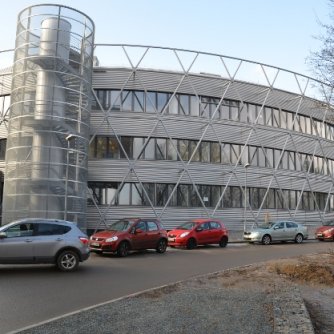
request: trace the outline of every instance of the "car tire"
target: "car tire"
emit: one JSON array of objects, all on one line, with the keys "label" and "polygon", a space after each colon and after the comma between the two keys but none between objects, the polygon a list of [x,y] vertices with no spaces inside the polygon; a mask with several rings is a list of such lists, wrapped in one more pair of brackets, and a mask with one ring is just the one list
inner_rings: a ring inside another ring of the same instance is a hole
[{"label": "car tire", "polygon": [[191,238],[187,241],[186,248],[190,250],[191,249],[193,249],[197,247],[197,241],[193,238]]},{"label": "car tire", "polygon": [[156,249],[157,252],[163,254],[161,253],[165,253],[167,248],[167,240],[165,239],[160,239],[158,242]]},{"label": "car tire", "polygon": [[265,245],[269,245],[271,243],[271,239],[270,235],[267,234],[263,236],[262,239],[262,244]]},{"label": "car tire", "polygon": [[56,264],[59,270],[63,271],[64,272],[69,272],[74,271],[78,268],[79,262],[79,257],[77,253],[75,251],[71,250],[65,250],[58,255],[56,259]]},{"label": "car tire", "polygon": [[228,240],[229,239],[225,236],[223,236],[220,241],[219,244],[219,246],[223,248],[227,246]]},{"label": "car tire", "polygon": [[130,247],[128,242],[124,241],[120,243],[117,249],[117,255],[120,257],[126,257],[128,255]]},{"label": "car tire", "polygon": [[299,233],[300,234],[297,234],[295,238],[295,242],[299,244],[303,242],[303,235]]}]

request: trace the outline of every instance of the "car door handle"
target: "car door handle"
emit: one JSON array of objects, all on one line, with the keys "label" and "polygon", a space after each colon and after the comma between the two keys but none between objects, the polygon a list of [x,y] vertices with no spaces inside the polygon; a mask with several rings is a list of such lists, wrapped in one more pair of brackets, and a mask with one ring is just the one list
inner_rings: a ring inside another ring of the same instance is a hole
[{"label": "car door handle", "polygon": [[63,241],[63,238],[57,238],[56,241]]},{"label": "car door handle", "polygon": [[30,239],[25,239],[25,242],[29,243],[27,242],[32,242],[34,240]]}]

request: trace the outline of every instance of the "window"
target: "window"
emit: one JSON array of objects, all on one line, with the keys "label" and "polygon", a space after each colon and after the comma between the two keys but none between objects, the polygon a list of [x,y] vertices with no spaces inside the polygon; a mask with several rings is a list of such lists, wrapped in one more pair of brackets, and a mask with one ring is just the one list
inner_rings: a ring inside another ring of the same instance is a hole
[{"label": "window", "polygon": [[157,138],[156,141],[156,159],[159,160],[164,160],[166,159],[166,155],[167,143],[166,139]]},{"label": "window", "polygon": [[68,226],[54,224],[38,223],[39,224],[35,224],[35,235],[41,236],[42,235],[46,236],[47,235],[61,235],[65,234],[71,230],[72,229]]},{"label": "window", "polygon": [[177,188],[177,205],[182,207],[186,207],[189,206],[189,189],[188,185],[179,185]]},{"label": "window", "polygon": [[221,225],[217,222],[210,222],[210,229],[221,229]]},{"label": "window", "polygon": [[286,222],[286,227],[289,228],[298,228],[298,225],[296,223],[292,222]]},{"label": "window", "polygon": [[180,140],[178,141],[179,147],[180,158],[184,161],[187,161],[189,158],[189,149],[188,144],[189,144],[188,140]]},{"label": "window", "polygon": [[215,142],[212,142],[211,145],[211,162],[216,163],[220,163],[221,161],[220,148],[220,144]]},{"label": "window", "polygon": [[126,158],[126,156],[130,159],[134,158],[133,157],[132,151],[133,143],[133,138],[131,137],[121,137],[121,143],[124,150],[120,150],[120,158]]},{"label": "window", "polygon": [[189,115],[189,108],[190,104],[189,101],[189,97],[188,95],[184,95],[180,94],[179,96],[180,114],[183,115]]},{"label": "window", "polygon": [[200,147],[201,149],[201,161],[204,162],[210,162],[210,143],[208,142],[202,142]]},{"label": "window", "polygon": [[190,156],[192,156],[192,161],[197,162],[201,160],[200,157],[200,152],[201,146],[200,144],[198,148],[197,146],[198,142],[196,141],[189,141],[190,149]]},{"label": "window", "polygon": [[148,231],[147,230],[146,223],[144,221],[140,221],[140,223],[139,221],[135,227],[135,230],[140,230],[144,232]]},{"label": "window", "polygon": [[166,113],[169,111],[163,111],[167,108],[168,109],[166,105],[167,105],[168,97],[169,99],[169,94],[163,93],[157,93],[157,112],[159,113],[163,112]]},{"label": "window", "polygon": [[19,224],[12,226],[5,231],[7,235],[7,238],[22,237],[32,236],[33,234],[33,224],[29,223],[22,223],[20,224]]},{"label": "window", "polygon": [[145,222],[147,223],[147,227],[148,231],[155,231],[159,230],[158,226],[157,226],[156,222],[150,221]]},{"label": "window", "polygon": [[144,92],[136,91],[134,91],[133,94],[133,98],[134,102],[133,109],[134,112],[144,112]]},{"label": "window", "polygon": [[197,116],[198,118],[199,114],[199,100],[197,96],[190,96],[190,115],[193,116]]},{"label": "window", "polygon": [[146,95],[146,100],[145,111],[148,113],[155,113],[156,111],[157,106],[156,105],[156,93],[154,92],[147,92]]},{"label": "window", "polygon": [[0,159],[3,160],[5,159],[6,147],[7,139],[0,139]]}]

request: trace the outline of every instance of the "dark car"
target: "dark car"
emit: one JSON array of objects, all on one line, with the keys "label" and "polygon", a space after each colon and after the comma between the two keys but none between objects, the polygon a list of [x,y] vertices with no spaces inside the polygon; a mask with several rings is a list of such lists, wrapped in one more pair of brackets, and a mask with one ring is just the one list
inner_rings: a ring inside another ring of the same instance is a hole
[{"label": "dark car", "polygon": [[79,263],[89,258],[88,237],[74,223],[62,220],[33,218],[29,218],[16,221],[0,227],[0,264],[24,264],[51,263],[55,264],[60,270],[69,272],[77,269]]},{"label": "dark car", "polygon": [[192,249],[197,247],[197,245],[218,244],[222,247],[226,246],[228,242],[228,232],[225,226],[221,221],[214,219],[208,219],[195,219],[191,221],[185,223],[181,225],[175,229],[168,232],[168,242],[169,246],[174,247],[185,247],[188,249]]},{"label": "dark car", "polygon": [[154,249],[159,253],[165,253],[167,246],[167,232],[163,227],[161,223],[158,219],[128,218],[124,218],[110,225],[107,230],[104,230],[96,233],[91,236],[89,242],[90,251],[100,254],[107,252],[117,253],[117,255],[122,257],[127,256],[130,250],[137,250]]},{"label": "dark car", "polygon": [[315,238],[321,241],[327,240],[331,240],[334,241],[334,221],[327,221],[329,222],[325,222],[322,227],[317,228],[316,232],[315,233]]}]

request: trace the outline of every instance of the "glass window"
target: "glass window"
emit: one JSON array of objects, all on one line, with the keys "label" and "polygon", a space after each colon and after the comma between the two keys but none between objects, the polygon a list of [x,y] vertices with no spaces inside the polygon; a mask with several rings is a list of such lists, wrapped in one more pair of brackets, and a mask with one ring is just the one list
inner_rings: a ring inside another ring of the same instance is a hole
[{"label": "glass window", "polygon": [[273,125],[272,116],[272,109],[268,107],[265,107],[265,124],[269,126],[272,126]]},{"label": "glass window", "polygon": [[109,103],[113,111],[114,110],[120,110],[121,102],[121,92],[118,90],[112,90],[108,92]]},{"label": "glass window", "polygon": [[248,119],[249,123],[254,124],[256,120],[257,114],[257,106],[252,104],[248,104]]},{"label": "glass window", "polygon": [[169,105],[169,111],[168,109],[169,114],[178,114],[178,99],[176,94],[175,96],[171,97],[171,99]]},{"label": "glass window", "polygon": [[221,229],[221,225],[217,222],[210,222],[210,229]]},{"label": "glass window", "polygon": [[239,119],[239,102],[237,101],[230,101],[230,118],[231,120],[235,120],[238,121]]},{"label": "glass window", "polygon": [[231,208],[232,206],[232,200],[231,191],[231,187],[225,187],[223,190],[223,207],[226,208]]},{"label": "glass window", "polygon": [[270,209],[274,209],[275,207],[275,190],[271,188],[271,190],[270,188],[267,194],[266,201],[266,207]]},{"label": "glass window", "polygon": [[311,121],[309,117],[305,117],[305,130],[307,134],[312,134],[312,130]]},{"label": "glass window", "polygon": [[146,109],[145,109],[147,113],[155,113],[156,111],[156,93],[154,92],[147,92],[146,95]]},{"label": "glass window", "polygon": [[[240,154],[240,145],[233,145],[235,144],[231,145],[231,162],[232,164],[236,164],[238,161]],[[240,164],[240,159],[239,162]]]},{"label": "glass window", "polygon": [[259,208],[261,203],[259,201],[259,188],[251,188],[249,189],[250,193],[250,197],[249,198],[251,207],[254,209],[258,209]]},{"label": "glass window", "polygon": [[180,184],[182,185],[178,185],[177,190],[177,200],[178,206],[185,207],[191,206],[189,204],[189,187],[188,185],[184,185]]},{"label": "glass window", "polygon": [[271,169],[274,165],[274,156],[273,149],[267,148],[266,151],[266,167],[271,167]]},{"label": "glass window", "polygon": [[221,119],[229,120],[228,119],[230,118],[229,113],[229,104],[224,100],[222,105],[221,106]]},{"label": "glass window", "polygon": [[294,130],[300,132],[301,132],[300,121],[300,116],[295,114],[294,115]]},{"label": "glass window", "polygon": [[140,221],[140,223],[139,221],[135,227],[136,230],[140,230],[144,232],[147,231],[147,227],[145,222],[144,221]]},{"label": "glass window", "polygon": [[168,110],[165,111],[164,110],[167,104],[168,98],[169,98],[169,94],[163,93],[157,93],[157,111],[160,113],[164,111],[165,114],[166,113],[168,113]]},{"label": "glass window", "polygon": [[241,151],[241,164],[243,165],[247,165],[245,164],[249,163],[249,157],[248,150],[248,146],[243,147],[243,146],[240,147]]},{"label": "glass window", "polygon": [[280,127],[280,111],[277,109],[273,109],[273,126],[276,127]]},{"label": "glass window", "polygon": [[196,96],[190,96],[190,115],[193,116],[197,116],[198,118],[199,114],[199,98]]},{"label": "glass window", "polygon": [[138,112],[144,112],[144,101],[145,95],[144,97],[144,92],[139,91],[135,91],[133,94],[134,105],[133,106],[133,111]]},{"label": "glass window", "polygon": [[127,183],[124,183],[122,188],[119,193],[118,198],[118,204],[121,205],[130,205],[130,188],[131,184]]},{"label": "glass window", "polygon": [[286,113],[287,118],[286,116],[287,128],[289,130],[293,130],[293,114],[289,112]]},{"label": "glass window", "polygon": [[143,186],[146,192],[146,195],[144,191],[143,192],[143,205],[148,206],[150,205],[150,200],[153,206],[154,204],[155,206],[155,184],[153,183],[144,183]]},{"label": "glass window", "polygon": [[[155,138],[150,138],[145,148],[145,159],[148,160],[154,160],[155,158]],[[145,140],[147,141],[147,137]]]},{"label": "glass window", "polygon": [[177,189],[175,189],[175,185],[170,184],[169,186],[168,184],[168,192],[169,196],[170,200],[169,198],[169,204],[167,205],[172,206],[176,206],[178,205],[177,200]]},{"label": "glass window", "polygon": [[219,102],[221,100],[214,98],[213,97],[211,104],[211,117],[214,119],[219,119],[221,118],[220,113],[220,108],[218,108]]},{"label": "glass window", "polygon": [[221,161],[220,148],[220,144],[216,142],[212,142],[211,145],[211,162],[216,163],[220,163]]},{"label": "glass window", "polygon": [[122,93],[122,110],[127,111],[132,111],[132,91],[127,91],[125,89]]},{"label": "glass window", "polygon": [[258,121],[257,123],[261,125],[265,125],[265,119],[264,110],[263,106],[259,107],[261,106],[258,106]]},{"label": "glass window", "polygon": [[143,199],[145,197],[142,191],[142,188],[140,184],[138,183],[134,183],[130,186],[132,186],[131,197],[131,205],[142,206],[140,205],[145,205]]},{"label": "glass window", "polygon": [[3,160],[5,159],[6,147],[7,139],[0,139],[0,159]]},{"label": "glass window", "polygon": [[280,113],[280,118],[281,124],[280,122],[281,128],[286,129],[287,129],[287,113],[285,111],[281,110]]},{"label": "glass window", "polygon": [[155,231],[159,230],[157,225],[156,222],[150,221],[145,222],[147,223],[148,232],[149,231]]},{"label": "glass window", "polygon": [[163,138],[157,138],[156,141],[156,159],[159,160],[165,160],[166,158],[167,140]]},{"label": "glass window", "polygon": [[119,145],[117,139],[114,137],[109,137],[108,139],[108,143],[107,158],[113,158],[115,159],[119,158]]},{"label": "glass window", "polygon": [[242,200],[242,193],[240,188],[238,187],[230,187],[231,193],[232,203],[232,207],[238,208],[243,207]]},{"label": "glass window", "polygon": [[206,207],[209,207],[213,206],[211,200],[211,186],[207,185],[201,185],[200,188],[200,192],[202,200]]},{"label": "glass window", "polygon": [[304,191],[302,195],[302,209],[307,210],[309,210],[310,206],[309,205],[309,193],[310,192]]},{"label": "glass window", "polygon": [[190,188],[190,206],[193,207],[198,207],[202,206],[200,200],[196,191],[196,188],[192,185]]},{"label": "glass window", "polygon": [[25,237],[34,235],[33,234],[33,224],[31,223],[22,223],[10,227],[5,231],[7,235],[7,239],[8,238]]},{"label": "glass window", "polygon": [[190,149],[190,158],[192,155],[192,161],[197,162],[201,161],[200,160],[200,153],[201,145],[198,146],[200,147],[196,147],[198,143],[197,141],[189,141]]},{"label": "glass window", "polygon": [[305,117],[301,115],[299,115],[299,119],[300,129],[301,132],[306,133],[306,117]]},{"label": "glass window", "polygon": [[230,164],[231,162],[231,145],[226,143],[224,144],[222,144],[221,151],[221,155],[222,163],[225,164]]},{"label": "glass window", "polygon": [[263,150],[265,150],[261,147],[259,147],[258,150],[258,166],[260,167],[264,167],[266,166],[266,162],[265,155]]},{"label": "glass window", "polygon": [[156,205],[162,207],[166,205],[168,198],[169,195],[168,190],[168,184],[156,184]]},{"label": "glass window", "polygon": [[187,161],[189,158],[189,144],[188,140],[179,140],[178,142],[179,146],[179,150],[180,156],[183,161]]},{"label": "glass window", "polygon": [[296,191],[292,190],[290,190],[289,198],[290,202],[289,205],[290,209],[296,209],[297,200]]},{"label": "glass window", "polygon": [[180,110],[180,114],[183,115],[189,115],[189,105],[190,105],[189,101],[189,97],[188,95],[184,95],[180,94],[179,96]]},{"label": "glass window", "polygon": [[[221,193],[220,195],[220,191],[221,187],[219,186],[211,186],[211,205],[212,207],[216,207],[219,200]],[[222,205],[218,205],[219,208]]]},{"label": "glass window", "polygon": [[291,170],[295,170],[295,152],[290,152],[292,151],[288,152],[289,165],[289,169]]},{"label": "glass window", "polygon": [[143,156],[143,150],[144,138],[138,137],[137,138],[133,138],[133,158],[135,159],[142,158]]},{"label": "glass window", "polygon": [[204,162],[210,162],[210,143],[208,142],[202,142],[200,147],[201,151],[201,161]]},{"label": "glass window", "polygon": [[170,160],[177,160],[177,150],[176,152],[177,144],[177,140],[172,140],[168,139],[167,142],[167,159]]},{"label": "glass window", "polygon": [[284,151],[283,153],[282,160],[282,168],[284,169],[288,169],[289,167],[289,153],[288,151]]},{"label": "glass window", "polygon": [[124,153],[122,149],[120,151],[120,158],[126,158],[126,156],[130,159],[134,158],[133,157],[132,153],[133,141],[133,137],[121,137],[121,143],[124,150]]},{"label": "glass window", "polygon": [[254,146],[249,146],[249,163],[254,166],[257,166],[258,164],[258,153],[257,155],[258,148]]},{"label": "glass window", "polygon": [[106,158],[107,150],[107,138],[105,137],[97,137],[96,140],[96,156],[98,159],[105,158]]},{"label": "glass window", "polygon": [[247,105],[243,103],[241,103],[240,108],[240,122],[248,123],[246,122],[248,122],[248,118]]},{"label": "glass window", "polygon": [[201,117],[210,118],[210,98],[205,97],[201,97],[200,110],[200,115]]}]

